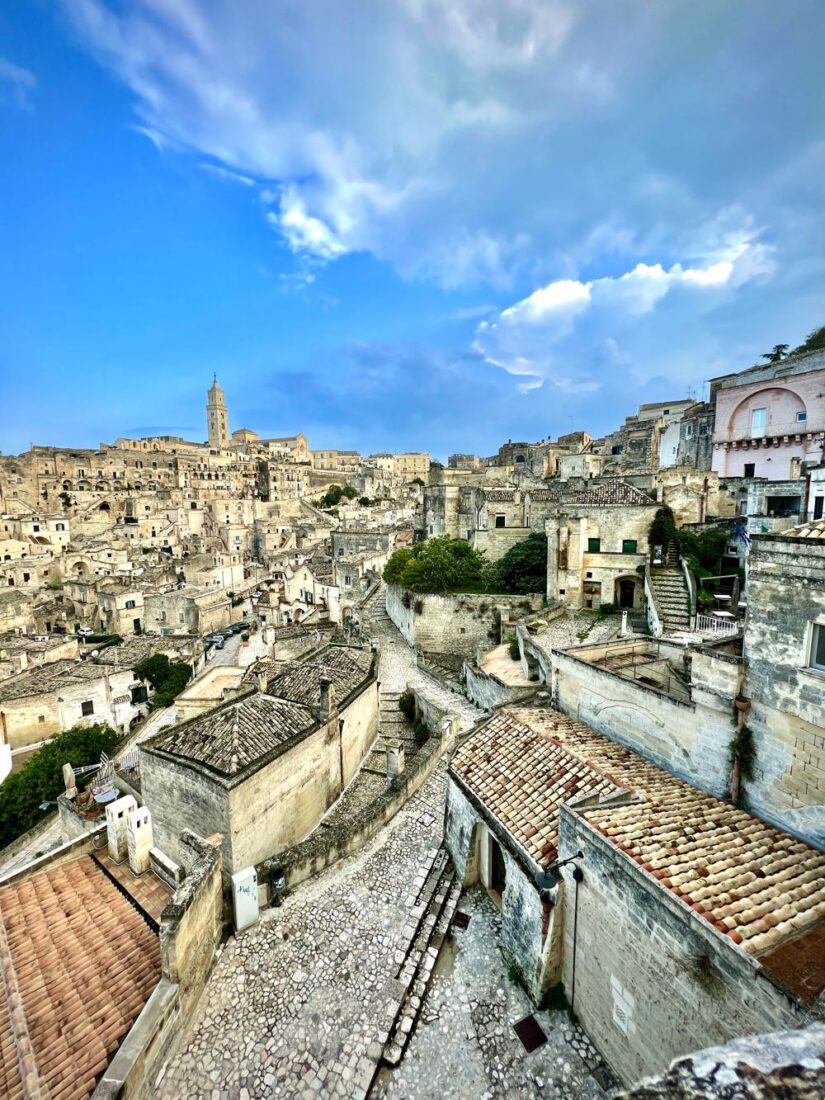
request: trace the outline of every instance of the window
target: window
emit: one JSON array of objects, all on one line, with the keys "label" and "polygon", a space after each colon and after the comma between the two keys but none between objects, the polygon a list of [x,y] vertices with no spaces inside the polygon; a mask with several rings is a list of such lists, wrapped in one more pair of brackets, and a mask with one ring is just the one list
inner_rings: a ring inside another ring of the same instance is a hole
[{"label": "window", "polygon": [[803,422],[807,421],[807,412],[801,411],[802,412],[797,412],[796,417],[796,422]]},{"label": "window", "polygon": [[823,513],[825,510],[825,496],[818,496],[814,498],[813,520],[818,520],[823,518]]},{"label": "window", "polygon": [[40,531],[40,527],[39,524],[33,524],[33,531],[36,533]]},{"label": "window", "polygon": [[751,478],[755,476],[755,463],[745,463],[743,476],[747,478]]},{"label": "window", "polygon": [[611,452],[612,455],[619,455],[623,453],[623,448],[622,444],[612,445]]},{"label": "window", "polygon": [[23,575],[23,579],[24,583],[28,582],[30,579],[30,575],[28,572],[24,572]]},{"label": "window", "polygon": [[44,724],[45,722],[45,716],[43,715],[39,715],[38,718],[38,723],[40,724]]},{"label": "window", "polygon": [[588,553],[600,553],[600,544],[601,540],[597,537],[588,538]]},{"label": "window", "polygon": [[825,623],[821,624],[814,624],[812,634],[812,642],[810,658],[810,666],[820,671],[825,672]]},{"label": "window", "polygon": [[689,439],[693,437],[694,431],[694,427],[693,423],[689,422],[685,426],[685,437]]},{"label": "window", "polygon": [[501,514],[497,514],[495,517],[495,528],[505,528],[506,524],[506,519],[505,515]]},{"label": "window", "polygon": [[699,432],[700,436],[703,436],[709,434],[710,426],[708,422],[701,422],[699,428]]},{"label": "window", "polygon": [[84,701],[81,705],[81,712],[83,716],[88,716],[93,715],[94,711],[94,706],[93,701],[89,700],[90,701]]},{"label": "window", "polygon": [[766,424],[767,412],[766,408],[752,409],[751,416],[751,429],[754,434],[764,434]]},{"label": "window", "polygon": [[622,554],[637,554],[637,540],[631,540],[627,539],[622,541]]}]

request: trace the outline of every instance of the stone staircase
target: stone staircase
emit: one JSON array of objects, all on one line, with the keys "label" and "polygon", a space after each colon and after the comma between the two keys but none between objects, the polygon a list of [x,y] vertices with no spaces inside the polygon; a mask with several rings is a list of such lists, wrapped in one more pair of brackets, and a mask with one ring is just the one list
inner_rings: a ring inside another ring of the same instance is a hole
[{"label": "stone staircase", "polygon": [[400,1063],[404,1050],[415,1027],[436,961],[455,914],[462,888],[445,849],[441,847],[430,851],[431,862],[421,870],[413,885],[415,892],[408,898],[409,916],[406,928],[407,948],[396,953],[397,970],[395,977],[388,982],[389,997],[387,1014],[390,1024],[381,1059],[386,1066],[395,1067]]},{"label": "stone staircase", "polygon": [[665,634],[670,634],[676,631],[685,631],[690,630],[689,595],[681,567],[650,567],[650,578]]}]

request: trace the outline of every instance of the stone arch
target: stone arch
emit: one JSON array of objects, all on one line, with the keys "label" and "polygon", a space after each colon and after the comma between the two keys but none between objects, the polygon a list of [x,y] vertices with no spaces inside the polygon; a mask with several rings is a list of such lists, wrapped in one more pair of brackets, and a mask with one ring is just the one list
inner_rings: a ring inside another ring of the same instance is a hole
[{"label": "stone arch", "polygon": [[632,610],[641,607],[643,590],[642,578],[636,573],[628,573],[615,578],[614,582],[613,603],[617,608]]},{"label": "stone arch", "polygon": [[99,504],[98,510],[105,511],[110,511],[111,505],[106,501],[104,501]]},{"label": "stone arch", "polygon": [[[806,402],[793,390],[785,387],[769,386],[745,397],[737,404],[728,421],[727,429],[731,432],[743,431],[750,428],[750,411],[756,408],[767,407],[768,413],[765,434],[768,434],[773,426],[785,427],[794,422],[797,413],[807,413]],[[774,416],[770,415],[777,409],[777,400],[781,411]],[[801,430],[804,430],[804,422],[801,422]]]}]

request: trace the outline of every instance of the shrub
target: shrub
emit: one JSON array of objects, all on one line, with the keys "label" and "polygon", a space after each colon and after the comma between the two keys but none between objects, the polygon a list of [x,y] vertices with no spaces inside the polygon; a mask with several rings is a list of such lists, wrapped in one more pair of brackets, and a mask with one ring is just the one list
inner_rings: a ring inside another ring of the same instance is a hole
[{"label": "shrub", "polygon": [[415,698],[413,692],[408,689],[401,694],[398,701],[399,710],[411,723],[415,717]]},{"label": "shrub", "polygon": [[669,544],[677,540],[677,529],[674,515],[671,509],[666,505],[657,509],[648,531],[648,540],[651,547],[658,545],[666,549]]},{"label": "shrub", "polygon": [[484,556],[462,540],[440,537],[427,540],[410,548],[401,548],[393,553],[383,572],[383,578],[387,584],[396,584],[416,593],[443,593],[482,586],[484,568],[486,564]]},{"label": "shrub", "polygon": [[424,608],[424,602],[421,598],[414,600],[413,610],[416,615],[422,615]]},{"label": "shrub", "polygon": [[599,609],[598,608],[600,614],[605,615],[611,614],[615,612],[616,608],[614,604],[609,602],[605,603],[601,603]]},{"label": "shrub", "polygon": [[714,606],[714,599],[713,594],[705,589],[699,589],[697,596],[697,602],[700,609],[708,609]]},{"label": "shrub", "polygon": [[406,591],[402,594],[401,601],[402,605],[408,610],[412,607],[412,597],[410,593]]},{"label": "shrub", "polygon": [[0,847],[5,846],[32,827],[49,811],[40,809],[40,803],[55,800],[64,789],[62,766],[69,762],[76,767],[97,763],[102,752],[112,755],[117,747],[119,735],[107,726],[95,725],[87,727],[75,728],[60,734],[37,751],[19,771],[9,775],[0,787]]},{"label": "shrub", "polygon": [[415,722],[414,731],[415,744],[420,747],[427,741],[430,735],[430,731],[425,722],[421,719]]},{"label": "shrub", "polygon": [[508,652],[512,660],[516,661],[520,661],[520,649],[518,640],[515,636],[511,636],[508,642]]}]

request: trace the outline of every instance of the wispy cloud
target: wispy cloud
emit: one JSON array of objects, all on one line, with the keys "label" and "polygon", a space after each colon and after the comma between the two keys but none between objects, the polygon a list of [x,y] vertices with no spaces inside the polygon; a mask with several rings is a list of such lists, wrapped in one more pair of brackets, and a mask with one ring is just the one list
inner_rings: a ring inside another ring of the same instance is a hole
[{"label": "wispy cloud", "polygon": [[0,57],[0,103],[10,103],[23,110],[27,110],[32,108],[31,96],[37,84],[37,79],[31,71],[8,60]]}]

